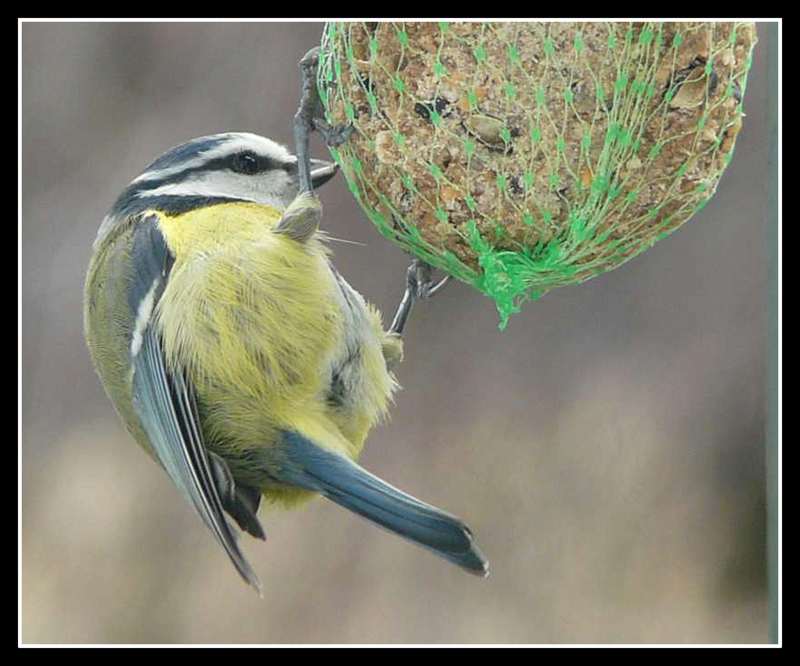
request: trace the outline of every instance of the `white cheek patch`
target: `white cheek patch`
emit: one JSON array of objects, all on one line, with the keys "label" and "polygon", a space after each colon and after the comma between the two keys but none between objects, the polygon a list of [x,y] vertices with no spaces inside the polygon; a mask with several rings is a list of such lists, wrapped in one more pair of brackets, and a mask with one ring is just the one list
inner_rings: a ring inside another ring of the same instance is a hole
[{"label": "white cheek patch", "polygon": [[138,309],[131,344],[131,356],[136,357],[140,350],[142,345],[142,336],[150,320],[154,306],[155,293],[161,281],[161,278],[155,278],[151,287],[144,298],[140,303]]},{"label": "white cheek patch", "polygon": [[297,187],[289,174],[282,170],[272,170],[264,174],[250,175],[238,174],[228,170],[195,173],[185,180],[138,192],[137,197],[144,198],[159,196],[177,196],[224,197],[237,199],[284,208],[290,203],[297,193]]}]

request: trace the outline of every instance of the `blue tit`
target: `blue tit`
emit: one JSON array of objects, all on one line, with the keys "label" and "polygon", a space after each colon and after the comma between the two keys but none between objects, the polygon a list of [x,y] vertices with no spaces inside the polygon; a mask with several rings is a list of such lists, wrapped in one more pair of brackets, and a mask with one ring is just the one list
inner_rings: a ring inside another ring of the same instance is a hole
[{"label": "blue tit", "polygon": [[[261,499],[289,507],[318,494],[474,573],[485,576],[489,570],[466,525],[458,519],[395,488],[363,469],[356,462],[369,432],[384,416],[397,385],[392,370],[402,357],[401,337],[384,331],[379,314],[332,266],[325,236],[318,228],[322,209],[313,192],[298,193],[297,158],[271,140],[249,133],[224,133],[195,139],[173,148],[150,164],[121,194],[99,227],[85,285],[84,326],[91,357],[106,391],[130,434],[167,474],[205,522],[244,580],[260,590],[259,580],[241,552],[233,523],[256,538],[265,538],[257,513]],[[312,186],[320,185],[335,175],[335,164],[312,160]]]}]

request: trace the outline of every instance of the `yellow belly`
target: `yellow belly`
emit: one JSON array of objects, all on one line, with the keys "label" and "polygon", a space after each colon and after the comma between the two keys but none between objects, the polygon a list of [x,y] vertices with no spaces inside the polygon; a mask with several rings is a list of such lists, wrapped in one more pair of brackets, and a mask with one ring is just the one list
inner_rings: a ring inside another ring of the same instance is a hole
[{"label": "yellow belly", "polygon": [[273,486],[264,471],[282,463],[280,431],[295,430],[323,446],[354,458],[358,456],[368,432],[385,410],[394,385],[379,350],[383,333],[376,312],[367,310],[354,386],[366,396],[345,409],[334,408],[328,400],[332,362],[340,355],[352,318],[342,311],[341,297],[323,246],[315,238],[302,244],[270,231],[280,215],[273,209],[247,204],[226,204],[172,218],[162,218],[162,230],[177,258],[156,312],[168,362],[186,369],[196,392],[206,444],[229,461],[235,477],[262,488],[272,499],[294,500],[305,494]]}]

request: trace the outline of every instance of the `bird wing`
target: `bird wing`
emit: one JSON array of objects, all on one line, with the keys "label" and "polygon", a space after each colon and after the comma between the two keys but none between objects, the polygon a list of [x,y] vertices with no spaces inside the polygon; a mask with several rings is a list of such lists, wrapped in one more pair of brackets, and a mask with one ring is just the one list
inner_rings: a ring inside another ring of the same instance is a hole
[{"label": "bird wing", "polygon": [[167,282],[173,259],[165,240],[158,227],[158,217],[152,214],[137,222],[133,247],[133,257],[137,272],[129,288],[129,303],[136,317],[131,342],[134,408],[161,464],[172,480],[188,499],[224,549],[244,580],[261,592],[259,580],[237,545],[236,537],[223,513],[223,503],[218,486],[220,474],[216,474],[204,442],[193,388],[184,370],[172,370],[166,361],[159,334],[154,324],[155,306]]}]

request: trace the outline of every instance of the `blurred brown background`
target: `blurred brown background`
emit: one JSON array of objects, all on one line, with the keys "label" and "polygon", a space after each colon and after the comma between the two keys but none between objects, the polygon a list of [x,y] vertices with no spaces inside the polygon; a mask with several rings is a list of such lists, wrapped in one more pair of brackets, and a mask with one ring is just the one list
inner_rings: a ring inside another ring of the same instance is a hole
[{"label": "blurred brown background", "polygon": [[[119,191],[158,153],[191,137],[228,130],[253,131],[289,144],[298,88],[296,61],[319,40],[321,24],[23,24],[22,379],[22,637],[25,642],[377,643],[534,642],[765,642],[767,638],[764,435],[767,335],[767,48],[774,29],[762,23],[745,101],[747,115],[733,161],[711,203],[679,232],[621,268],[585,284],[556,290],[515,316],[502,334],[491,301],[459,283],[416,310],[407,333],[407,357],[391,422],[373,432],[362,461],[393,484],[465,518],[491,562],[492,576],[480,580],[322,500],[290,513],[262,511],[268,542],[243,538],[244,548],[265,586],[263,601],[241,582],[208,531],[164,475],[124,433],[93,371],[82,338],[82,284],[96,228]],[[339,178],[322,191],[327,231],[367,246],[334,244],[337,267],[390,317],[401,295],[407,258],[373,230]]]}]

